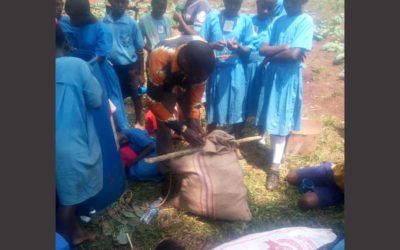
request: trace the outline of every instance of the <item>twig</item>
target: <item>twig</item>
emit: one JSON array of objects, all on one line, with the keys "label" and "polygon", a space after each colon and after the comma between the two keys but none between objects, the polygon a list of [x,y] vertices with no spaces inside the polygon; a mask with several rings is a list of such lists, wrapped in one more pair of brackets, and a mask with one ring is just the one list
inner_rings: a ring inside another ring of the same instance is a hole
[{"label": "twig", "polygon": [[131,249],[132,250],[134,250],[134,248],[130,237],[128,233],[126,233],[127,238],[129,242]]},{"label": "twig", "polygon": [[[144,159],[146,163],[154,163],[172,159],[180,157],[194,153],[199,152],[202,148],[203,147],[200,147],[196,148],[190,149],[174,152],[158,156],[157,157],[147,158]],[[253,141],[260,140],[263,138],[260,136],[252,136],[254,137],[249,137],[237,140],[233,140],[233,142],[239,143],[239,144]]]}]

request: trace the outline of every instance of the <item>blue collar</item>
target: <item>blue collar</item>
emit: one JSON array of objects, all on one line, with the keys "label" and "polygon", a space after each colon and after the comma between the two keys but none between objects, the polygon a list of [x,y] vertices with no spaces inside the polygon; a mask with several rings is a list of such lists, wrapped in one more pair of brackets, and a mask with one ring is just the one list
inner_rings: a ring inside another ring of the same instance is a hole
[{"label": "blue collar", "polygon": [[108,23],[123,24],[128,24],[130,23],[132,18],[128,15],[126,11],[125,12],[119,19],[115,20],[112,18],[111,12],[105,16],[104,21],[104,22]]}]

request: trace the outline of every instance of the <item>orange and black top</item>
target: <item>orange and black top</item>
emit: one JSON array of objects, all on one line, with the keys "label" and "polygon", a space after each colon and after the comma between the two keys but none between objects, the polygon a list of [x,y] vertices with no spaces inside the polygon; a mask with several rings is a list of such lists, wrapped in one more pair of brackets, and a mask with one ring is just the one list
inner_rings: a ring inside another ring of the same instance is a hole
[{"label": "orange and black top", "polygon": [[[164,40],[155,46],[149,56],[148,75],[149,79],[147,89],[147,93],[148,107],[159,121],[163,121],[169,127],[179,133],[180,133],[183,127],[183,122],[178,120],[178,118],[172,114],[177,101],[185,119],[198,119],[199,115],[197,107],[201,104],[201,100],[205,87],[205,82],[197,83],[186,82],[186,78],[178,64],[178,55],[180,50],[189,42],[195,40],[199,40],[204,41],[200,36],[183,35]],[[177,96],[176,102],[172,102],[165,101],[167,95],[172,96]]]}]

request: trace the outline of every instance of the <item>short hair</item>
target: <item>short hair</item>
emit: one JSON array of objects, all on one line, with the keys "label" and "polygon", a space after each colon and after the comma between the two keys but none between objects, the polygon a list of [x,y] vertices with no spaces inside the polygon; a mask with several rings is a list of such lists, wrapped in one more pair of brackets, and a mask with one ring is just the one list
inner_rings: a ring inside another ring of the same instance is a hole
[{"label": "short hair", "polygon": [[72,12],[79,14],[90,14],[90,2],[87,0],[66,0],[65,5],[65,10],[67,13],[68,14]]},{"label": "short hair", "polygon": [[207,43],[203,41],[199,40],[195,40],[187,43],[182,49],[184,52],[186,60],[190,68],[201,68],[205,69],[207,73],[211,74],[215,67],[215,55],[213,50],[211,46]]}]

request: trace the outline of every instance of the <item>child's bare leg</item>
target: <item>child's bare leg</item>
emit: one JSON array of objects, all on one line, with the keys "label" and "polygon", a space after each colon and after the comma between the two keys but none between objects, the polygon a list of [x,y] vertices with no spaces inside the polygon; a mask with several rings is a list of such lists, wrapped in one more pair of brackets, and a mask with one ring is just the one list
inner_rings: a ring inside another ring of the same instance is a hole
[{"label": "child's bare leg", "polygon": [[319,207],[319,199],[316,193],[314,192],[307,192],[300,198],[298,202],[298,206],[302,209],[311,209]]},{"label": "child's bare leg", "polygon": [[137,90],[133,92],[131,97],[134,105],[135,113],[135,124],[137,125],[144,126],[142,116],[143,105],[142,104],[142,97],[137,95]]},{"label": "child's bare leg", "polygon": [[285,179],[288,183],[292,185],[297,185],[295,186],[299,185],[300,181],[300,179],[297,174],[296,171],[293,171],[289,172]]},{"label": "child's bare leg", "polygon": [[71,244],[76,245],[83,243],[85,241],[90,240],[94,240],[96,235],[85,232],[84,232],[82,228],[79,226],[78,219],[76,215],[76,207],[78,206],[60,206],[59,211],[59,218],[63,228],[64,229],[62,233]]}]

